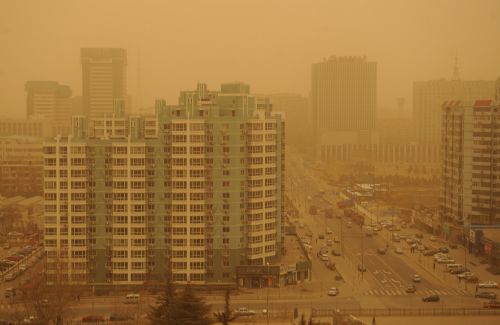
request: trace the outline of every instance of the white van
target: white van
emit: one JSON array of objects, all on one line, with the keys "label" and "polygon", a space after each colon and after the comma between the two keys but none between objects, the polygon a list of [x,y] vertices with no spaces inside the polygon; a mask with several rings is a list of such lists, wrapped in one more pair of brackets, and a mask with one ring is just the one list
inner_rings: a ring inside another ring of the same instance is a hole
[{"label": "white van", "polygon": [[138,304],[139,302],[140,295],[138,294],[127,294],[125,298],[125,304]]}]

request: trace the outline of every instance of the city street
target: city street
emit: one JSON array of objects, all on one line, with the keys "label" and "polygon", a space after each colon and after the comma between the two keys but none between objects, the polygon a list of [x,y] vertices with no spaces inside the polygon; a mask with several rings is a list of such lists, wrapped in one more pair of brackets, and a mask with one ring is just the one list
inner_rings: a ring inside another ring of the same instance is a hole
[{"label": "city street", "polygon": [[[351,297],[364,308],[394,308],[409,307],[414,308],[453,307],[482,307],[482,301],[473,297],[475,286],[459,282],[457,277],[444,271],[444,265],[433,265],[432,257],[426,257],[417,251],[411,254],[410,247],[403,240],[397,244],[391,241],[392,233],[384,228],[373,236],[369,237],[364,234],[358,225],[350,224],[349,218],[328,218],[321,212],[312,216],[309,210],[313,202],[312,198],[319,193],[333,207],[335,216],[343,216],[343,210],[337,208],[336,203],[338,199],[334,189],[319,177],[299,159],[291,159],[288,169],[290,177],[287,181],[288,193],[300,212],[299,218],[295,220],[300,237],[307,231],[300,225],[306,226],[314,235],[312,242],[313,248],[313,286],[321,288],[325,294],[328,287],[335,285],[340,287],[340,295],[336,298]],[[331,273],[315,255],[333,237],[340,238],[340,243],[334,243],[332,248],[341,252],[342,256],[330,256],[330,261],[334,261],[346,282],[340,285],[331,280]],[[442,299],[437,303],[421,302],[422,297],[436,294]],[[413,238],[417,230],[404,228],[401,232]],[[416,293],[405,293],[405,288],[412,284],[416,285]],[[434,243],[425,238],[423,244],[438,247],[444,244]],[[413,274],[418,274],[422,280],[418,283],[412,283]],[[383,255],[377,253],[377,248],[387,248],[387,252]],[[361,273],[357,270],[363,264],[367,272]],[[329,235],[324,232],[328,228],[333,231],[333,235]],[[456,250],[453,254],[460,256],[463,252]],[[396,254],[396,248],[400,249],[402,254]],[[325,239],[317,239],[321,235],[325,235]]]}]

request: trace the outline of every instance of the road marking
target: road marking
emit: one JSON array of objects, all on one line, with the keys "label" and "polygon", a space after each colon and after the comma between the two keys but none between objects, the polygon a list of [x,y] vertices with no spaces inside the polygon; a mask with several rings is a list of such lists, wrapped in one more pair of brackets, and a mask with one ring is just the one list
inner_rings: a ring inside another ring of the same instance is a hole
[{"label": "road marking", "polygon": [[396,294],[393,290],[389,290],[391,293],[391,295],[396,295]]},{"label": "road marking", "polygon": [[374,291],[377,296],[381,294],[380,293],[378,290],[374,290]]},{"label": "road marking", "polygon": [[386,279],[382,279],[381,282],[382,283],[384,284],[388,282],[387,281]]},{"label": "road marking", "polygon": [[391,275],[392,273],[392,272],[384,270],[383,271],[384,273],[388,275]]}]

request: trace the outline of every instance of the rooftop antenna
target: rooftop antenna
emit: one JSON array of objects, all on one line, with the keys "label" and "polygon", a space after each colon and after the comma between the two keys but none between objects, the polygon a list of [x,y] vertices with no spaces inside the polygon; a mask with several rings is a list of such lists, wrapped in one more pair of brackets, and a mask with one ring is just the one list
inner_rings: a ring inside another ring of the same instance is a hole
[{"label": "rooftop antenna", "polygon": [[138,49],[137,62],[137,76],[136,93],[135,108],[136,114],[140,114],[141,94],[141,66],[140,49]]}]

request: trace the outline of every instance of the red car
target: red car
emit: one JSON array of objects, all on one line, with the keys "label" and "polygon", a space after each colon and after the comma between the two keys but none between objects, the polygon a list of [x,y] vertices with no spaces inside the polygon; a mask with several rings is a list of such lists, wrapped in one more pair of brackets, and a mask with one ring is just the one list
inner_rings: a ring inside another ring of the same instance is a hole
[{"label": "red car", "polygon": [[6,259],[12,261],[16,262],[20,260],[17,256],[9,256],[7,257],[6,258]]},{"label": "red car", "polygon": [[484,308],[488,308],[499,309],[500,307],[500,301],[496,300],[491,300],[489,301],[484,303],[483,306]]},{"label": "red car", "polygon": [[82,322],[85,323],[92,323],[105,322],[105,318],[103,316],[95,315],[90,315],[82,318]]}]

